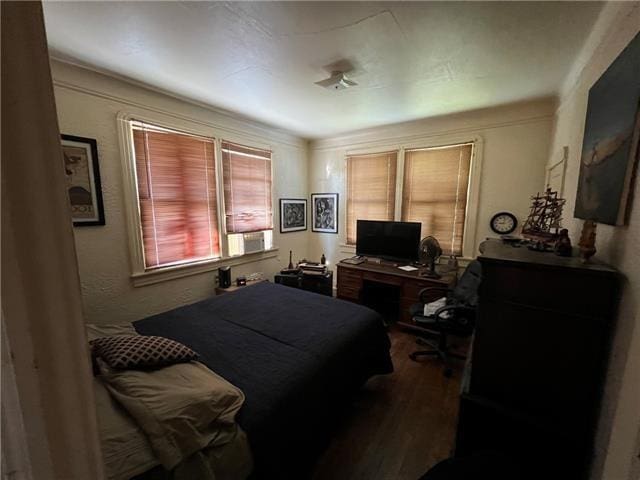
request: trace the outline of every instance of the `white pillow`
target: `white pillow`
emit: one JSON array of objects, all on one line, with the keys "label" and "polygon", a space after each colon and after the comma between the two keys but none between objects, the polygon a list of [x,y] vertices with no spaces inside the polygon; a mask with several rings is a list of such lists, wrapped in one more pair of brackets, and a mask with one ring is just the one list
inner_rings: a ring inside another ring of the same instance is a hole
[{"label": "white pillow", "polygon": [[119,335],[137,335],[137,332],[131,323],[124,323],[120,324],[85,324],[88,340],[90,341],[98,338]]}]

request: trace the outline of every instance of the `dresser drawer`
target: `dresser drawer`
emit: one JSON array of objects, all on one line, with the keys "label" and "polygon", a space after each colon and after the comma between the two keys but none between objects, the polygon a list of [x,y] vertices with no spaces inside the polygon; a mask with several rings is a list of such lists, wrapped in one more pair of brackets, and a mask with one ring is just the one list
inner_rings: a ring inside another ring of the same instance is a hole
[{"label": "dresser drawer", "polygon": [[412,299],[414,303],[418,301],[420,291],[425,288],[438,288],[443,290],[434,290],[429,297],[429,300],[435,300],[442,297],[446,295],[447,287],[439,283],[425,281],[421,282],[406,282],[403,288],[402,296],[408,299]]},{"label": "dresser drawer", "polygon": [[483,262],[483,280],[479,290],[481,298],[523,305],[540,309],[542,316],[544,311],[554,311],[572,315],[576,314],[594,318],[609,318],[615,307],[618,283],[613,275],[607,276],[588,271],[581,271],[575,268],[569,268],[552,270],[543,266],[511,263],[497,264]]},{"label": "dresser drawer", "polygon": [[410,313],[410,309],[412,305],[418,303],[416,299],[405,298],[401,298],[400,303],[399,320],[403,322],[411,322],[412,318]]},{"label": "dresser drawer", "polygon": [[360,288],[346,285],[338,285],[337,296],[341,298],[357,301],[360,299]]},{"label": "dresser drawer", "polygon": [[351,288],[359,290],[361,287],[362,277],[362,273],[358,271],[353,271],[348,269],[340,268],[338,270],[338,277],[337,284],[338,288]]},{"label": "dresser drawer", "polygon": [[370,272],[364,272],[362,277],[364,281],[365,280],[372,281],[384,284],[392,285],[396,285],[398,286],[402,285],[403,281],[402,277],[394,276],[382,273]]},{"label": "dresser drawer", "polygon": [[362,272],[357,270],[353,270],[348,268],[340,267],[339,265],[338,270],[338,279],[350,279],[357,280],[359,281],[362,277]]},{"label": "dresser drawer", "polygon": [[337,285],[338,288],[351,288],[355,289],[360,290],[362,286],[362,282],[358,279],[344,279],[344,278],[338,280]]}]

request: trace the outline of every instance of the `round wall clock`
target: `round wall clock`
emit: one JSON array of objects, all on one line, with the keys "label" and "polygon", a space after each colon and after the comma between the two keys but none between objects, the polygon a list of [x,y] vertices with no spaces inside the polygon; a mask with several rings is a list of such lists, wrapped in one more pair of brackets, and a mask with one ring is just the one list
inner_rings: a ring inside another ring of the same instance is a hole
[{"label": "round wall clock", "polygon": [[507,235],[512,233],[516,229],[517,225],[517,218],[512,214],[508,212],[499,212],[494,215],[491,219],[490,224],[491,229],[496,233],[502,235]]}]

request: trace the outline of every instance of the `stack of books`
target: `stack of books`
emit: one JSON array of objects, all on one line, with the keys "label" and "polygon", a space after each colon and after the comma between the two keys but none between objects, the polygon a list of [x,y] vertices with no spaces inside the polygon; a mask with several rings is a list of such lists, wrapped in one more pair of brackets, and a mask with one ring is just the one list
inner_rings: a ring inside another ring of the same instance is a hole
[{"label": "stack of books", "polygon": [[298,267],[303,275],[322,276],[327,273],[327,266],[319,263],[311,262],[305,262],[303,263],[299,263]]}]

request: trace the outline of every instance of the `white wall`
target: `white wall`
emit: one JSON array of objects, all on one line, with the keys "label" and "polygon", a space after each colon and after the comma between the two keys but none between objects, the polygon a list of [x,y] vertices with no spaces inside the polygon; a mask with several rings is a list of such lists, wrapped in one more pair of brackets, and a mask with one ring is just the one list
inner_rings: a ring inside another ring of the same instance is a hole
[{"label": "white wall", "polygon": [[0,429],[1,433],[0,473],[1,479],[28,480],[103,480],[102,457],[99,443],[90,355],[83,324],[81,293],[65,180],[57,119],[41,2],[2,2],[0,9],[2,36],[2,140],[1,197],[2,211],[1,254],[2,274],[0,323],[2,345]]},{"label": "white wall", "polygon": [[477,247],[487,236],[497,236],[489,229],[489,221],[493,214],[499,211],[512,211],[521,223],[528,213],[530,204],[529,197],[544,188],[544,167],[547,161],[554,106],[550,99],[475,111],[376,128],[338,137],[310,142],[310,164],[309,193],[339,192],[339,234],[311,233],[310,256],[317,259],[324,252],[331,264],[353,254],[353,248],[344,247],[346,240],[346,156],[348,152],[371,148],[383,151],[405,145],[428,146],[467,141],[477,137],[481,140],[481,163],[479,196],[477,205],[469,204],[470,212],[476,212],[476,228],[464,233],[475,238],[471,255],[477,254]]},{"label": "white wall", "polygon": [[[626,280],[620,307],[597,438],[597,453],[591,478],[609,480],[636,480],[640,478],[640,359],[640,187],[637,177],[629,224],[623,227],[599,225],[597,233],[597,257],[611,264],[625,274]],[[628,3],[608,4],[603,11],[566,85],[556,115],[551,147],[552,157],[558,159],[563,146],[569,146],[569,156],[565,185],[566,204],[564,225],[569,229],[573,243],[577,243],[583,222],[573,217],[589,89],[640,29],[640,3]]]},{"label": "white wall", "polygon": [[273,153],[274,187],[274,245],[280,249],[276,257],[232,267],[232,277],[261,271],[272,280],[275,273],[287,265],[289,249],[293,250],[295,259],[307,256],[308,232],[279,234],[278,198],[307,198],[307,142],[290,134],[227,113],[202,106],[108,76],[53,60],[52,65],[58,114],[61,133],[97,139],[106,221],[106,226],[74,227],[86,322],[109,323],[135,320],[185,304],[192,303],[213,295],[215,271],[135,288],[130,277],[131,271],[124,203],[123,180],[116,116],[120,112],[161,114],[176,117],[182,122],[202,123],[234,136],[239,135],[271,146]]}]

